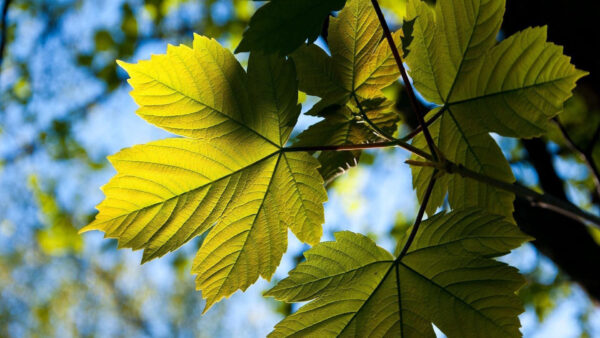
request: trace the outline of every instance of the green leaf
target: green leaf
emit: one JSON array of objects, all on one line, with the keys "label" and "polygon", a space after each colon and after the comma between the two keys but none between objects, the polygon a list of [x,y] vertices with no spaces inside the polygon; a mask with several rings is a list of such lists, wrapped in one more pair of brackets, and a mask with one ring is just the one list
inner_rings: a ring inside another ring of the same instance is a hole
[{"label": "green leaf", "polygon": [[[308,94],[321,97],[322,101],[309,114],[317,116],[321,109],[334,104],[342,105],[349,101],[353,93],[364,99],[371,99],[384,96],[381,90],[396,81],[400,75],[387,42],[382,39],[383,33],[374,9],[368,1],[350,0],[344,8],[339,13],[338,18],[331,18],[328,35],[328,41],[331,52],[331,58],[321,48],[314,45],[304,46],[298,49],[292,56],[299,75],[299,88]],[[401,31],[394,32],[394,37],[400,47]]]},{"label": "green leaf", "polygon": [[[475,0],[459,1],[441,0],[432,8],[419,0],[409,0],[406,19],[413,22],[413,40],[409,48],[411,52],[406,58],[415,87],[428,100],[441,106],[434,111],[443,111],[440,122],[431,127],[438,147],[448,159],[479,173],[510,183],[515,181],[508,164],[495,142],[488,133],[493,132],[512,137],[535,137],[545,132],[549,119],[560,112],[565,101],[569,98],[577,80],[585,74],[570,64],[570,58],[562,54],[562,48],[546,41],[546,28],[527,29],[499,43],[496,41],[505,7],[505,0]],[[441,205],[447,192],[452,208],[479,207],[511,217],[513,195],[475,181],[453,175],[453,177],[444,177],[434,190],[427,212],[431,214]],[[413,167],[413,184],[417,190],[417,195],[421,201],[432,169]],[[422,149],[427,145],[420,136],[413,144]]]},{"label": "green leaf", "polygon": [[[300,90],[322,99],[306,114],[324,116],[324,120],[312,126],[299,136],[299,146],[358,144],[380,141],[380,136],[376,135],[359,116],[354,96],[360,101],[369,118],[392,134],[397,130],[398,114],[393,111],[391,102],[385,101],[382,90],[398,79],[399,73],[388,44],[383,38],[383,33],[374,9],[368,1],[350,0],[336,18],[331,18],[328,35],[328,41],[332,56],[316,45],[303,46],[292,54],[298,73]],[[330,152],[319,154],[319,160],[322,165],[320,172],[328,183],[347,169],[357,164],[360,157],[361,151],[350,152]],[[394,34],[399,46],[401,34],[399,30]]]},{"label": "green leaf", "polygon": [[474,209],[465,209],[442,215],[437,215],[424,222],[407,255],[397,260],[365,236],[349,232],[336,233],[336,241],[320,243],[305,253],[306,260],[290,272],[290,276],[268,291],[266,295],[290,302],[313,300],[275,326],[272,337],[289,336],[365,336],[435,337],[432,322],[449,337],[458,336],[513,337],[520,336],[518,314],[524,311],[515,292],[524,282],[517,270],[491,258],[504,254],[530,239],[502,217]]},{"label": "green leaf", "polygon": [[460,120],[475,118],[486,129],[509,137],[529,137],[538,136],[546,132],[550,119],[562,111],[564,103],[572,94],[576,81],[587,73],[576,69],[570,62],[570,58],[563,55],[563,48],[547,42],[547,27],[528,28],[503,41],[492,49],[474,66],[474,70],[456,85],[455,93],[450,99],[449,104]]},{"label": "green leaf", "polygon": [[207,300],[207,309],[218,300],[240,289],[244,290],[260,276],[269,279],[274,272],[286,247],[288,226],[303,242],[314,244],[321,238],[323,218],[323,203],[327,197],[318,170],[318,161],[306,153],[292,153],[281,151],[301,110],[297,103],[297,89],[293,64],[281,58],[251,53],[247,75],[232,54],[215,41],[196,35],[193,48],[170,46],[166,55],[154,55],[151,60],[132,64],[119,63],[131,75],[132,95],[140,107],[136,113],[155,125],[189,138],[170,138],[126,149],[109,158],[118,173],[102,188],[107,198],[97,206],[99,212],[95,220],[81,231],[102,230],[107,237],[119,239],[119,247],[144,249],[143,262],[155,258],[176,249],[191,239],[208,231],[194,262],[192,272],[197,274],[197,286]]},{"label": "green leaf", "polygon": [[433,10],[420,0],[409,0],[406,20],[415,20],[413,28],[413,41],[410,47],[411,52],[406,59],[415,86],[427,100],[445,107],[447,111],[453,112],[460,125],[469,119],[476,119],[486,130],[513,137],[532,137],[541,135],[546,129],[548,120],[560,112],[563,104],[570,96],[577,80],[587,74],[570,64],[570,58],[562,54],[562,48],[546,41],[546,27],[528,29],[512,36],[498,44],[496,40],[505,6],[505,0],[473,0],[461,1],[439,0]]},{"label": "green leaf", "polygon": [[243,38],[235,52],[261,51],[269,54],[276,53],[283,56],[291,53],[305,42],[312,43],[318,36],[325,20],[331,12],[341,10],[346,0],[272,0],[257,10],[250,20],[249,27],[244,33]]},{"label": "green leaf", "polygon": [[[325,119],[311,126],[298,135],[298,142],[293,146],[338,145],[343,145],[367,143],[381,141],[380,137],[375,134],[350,106],[333,106],[323,112]],[[360,149],[354,151],[343,151],[337,152],[333,151],[321,152],[318,157],[319,161],[322,165],[319,171],[327,184],[345,171],[357,165],[361,155]],[[391,134],[395,131],[399,116],[391,107],[392,102],[386,101],[374,107],[365,107],[367,116],[381,128]]]},{"label": "green leaf", "polygon": [[[511,183],[515,181],[512,171],[501,150],[492,137],[475,122],[471,120],[459,125],[457,120],[451,112],[447,112],[428,127],[435,143],[448,160],[458,163],[473,171],[502,181]],[[470,207],[484,208],[493,213],[503,215],[511,220],[514,209],[513,202],[515,197],[513,193],[458,175],[447,174],[441,177],[435,186],[426,209],[428,215],[433,215],[439,206],[443,204],[446,195],[448,192],[448,202],[453,209],[460,209]],[[417,197],[422,203],[428,181],[433,173],[433,169],[428,167],[412,166],[413,186],[417,188]],[[414,145],[422,149],[427,149],[427,144],[423,135],[419,134],[414,140]],[[417,160],[419,158],[413,155],[413,159]]]}]

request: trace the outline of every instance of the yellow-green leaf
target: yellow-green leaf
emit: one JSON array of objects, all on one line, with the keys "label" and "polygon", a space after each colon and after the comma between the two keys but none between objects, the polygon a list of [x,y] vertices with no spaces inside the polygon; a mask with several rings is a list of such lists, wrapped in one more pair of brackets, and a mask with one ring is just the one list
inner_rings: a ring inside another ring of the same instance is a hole
[{"label": "yellow-green leaf", "polygon": [[[361,144],[382,141],[358,115],[358,111],[354,113],[350,105],[344,106],[334,106],[322,112],[325,119],[311,126],[298,135],[298,142],[294,146],[341,145]],[[331,151],[321,152],[318,157],[321,166],[319,170],[327,184],[348,169],[357,165],[361,154],[360,150],[352,151]],[[393,109],[391,102],[387,101],[374,108],[365,107],[367,117],[380,128],[391,134],[395,131],[399,116]]]},{"label": "yellow-green leaf", "polygon": [[541,135],[546,129],[547,121],[561,111],[563,103],[569,98],[577,80],[586,74],[570,64],[570,58],[562,54],[562,48],[547,41],[546,27],[529,29],[516,34],[497,44],[496,40],[505,6],[505,0],[469,0],[461,1],[439,0],[432,9],[421,0],[409,0],[406,21],[415,20],[410,54],[406,58],[415,87],[428,100],[452,111],[460,124],[469,119],[476,119],[486,130],[513,137],[532,137]]},{"label": "yellow-green leaf", "polygon": [[[375,12],[370,2],[359,0],[350,0],[339,13],[338,18],[331,18],[328,34],[328,41],[331,52],[331,58],[322,49],[314,45],[300,47],[292,56],[299,74],[299,88],[308,94],[321,97],[323,101],[317,106],[321,109],[334,104],[343,105],[355,94],[361,98],[370,99],[383,96],[381,90],[397,80],[400,75],[387,41],[382,40],[383,32]],[[398,46],[400,46],[400,31],[393,34]],[[309,114],[317,115],[320,111],[313,108]]]},{"label": "yellow-green leaf", "polygon": [[[458,124],[452,112],[446,112],[429,127],[435,143],[448,160],[456,163],[460,163],[470,170],[506,182],[511,183],[515,181],[511,168],[494,139],[473,120]],[[460,209],[470,207],[477,207],[486,209],[493,213],[503,215],[512,220],[514,194],[510,192],[458,175],[447,174],[441,177],[435,186],[427,207],[427,213],[432,216],[439,206],[443,204],[445,197],[448,193],[448,202],[453,209]],[[413,186],[417,188],[417,198],[422,202],[426,190],[421,188],[426,186],[433,172],[433,168],[412,166]],[[414,145],[422,149],[428,149],[424,137],[420,134],[414,139]]]},{"label": "yellow-green leaf", "polygon": [[[546,41],[546,28],[527,29],[499,43],[496,39],[505,9],[505,0],[468,0],[462,1],[438,0],[433,9],[420,0],[409,0],[406,20],[413,20],[413,37],[406,60],[416,89],[428,100],[440,106],[435,111],[442,111],[441,121],[432,127],[440,150],[449,159],[479,173],[512,183],[514,178],[506,160],[488,133],[493,132],[512,137],[534,137],[544,133],[549,120],[561,111],[564,103],[570,96],[577,80],[585,74],[570,64],[570,58],[562,54],[562,48]],[[427,210],[429,215],[442,204],[447,190],[450,204],[454,208],[477,206],[511,217],[513,195],[482,183],[456,176],[444,177],[434,190]],[[413,182],[420,200],[423,196],[431,170],[424,168],[413,168]],[[425,141],[421,137],[414,142],[416,146],[425,149]]]},{"label": "yellow-green leaf", "polygon": [[296,75],[291,60],[251,53],[247,74],[229,51],[213,40],[196,35],[193,48],[170,46],[166,55],[153,56],[151,60],[133,64],[122,64],[131,75],[132,95],[140,106],[138,114],[153,124],[189,138],[170,138],[126,149],[109,158],[118,173],[102,188],[107,198],[97,206],[99,212],[94,221],[82,230],[102,230],[107,237],[119,239],[119,247],[144,249],[143,262],[176,249],[191,239],[208,231],[194,263],[192,272],[197,274],[197,286],[207,300],[207,309],[215,302],[239,289],[245,290],[260,276],[269,279],[275,270],[286,247],[288,227],[302,241],[314,244],[321,238],[323,218],[323,203],[327,197],[318,171],[319,161],[305,153],[285,152],[282,146],[286,143],[298,115]]},{"label": "yellow-green leaf", "polygon": [[387,336],[410,337],[435,337],[432,323],[450,337],[478,336],[487,337],[520,337],[518,316],[523,310],[515,291],[525,282],[515,269],[490,258],[504,254],[529,239],[501,216],[489,214],[477,209],[465,209],[442,215],[437,215],[424,222],[406,256],[396,259],[365,236],[349,232],[336,232],[336,241],[320,243],[305,253],[306,260],[290,272],[290,276],[271,289],[267,294],[281,300],[292,302],[313,300],[278,324],[270,336],[341,336],[382,337]]},{"label": "yellow-green leaf", "polygon": [[570,62],[570,58],[564,55],[562,47],[547,42],[547,27],[538,27],[524,30],[504,40],[479,59],[473,66],[473,71],[458,81],[454,93],[447,103],[459,120],[475,119],[486,129],[509,137],[529,137],[538,136],[546,132],[550,119],[562,111],[564,103],[571,96],[577,80],[588,73],[576,69]]}]

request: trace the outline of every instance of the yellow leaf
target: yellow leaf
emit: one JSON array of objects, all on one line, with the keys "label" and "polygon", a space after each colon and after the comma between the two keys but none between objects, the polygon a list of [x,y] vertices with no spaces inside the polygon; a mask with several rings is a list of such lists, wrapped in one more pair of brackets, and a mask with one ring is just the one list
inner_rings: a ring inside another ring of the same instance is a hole
[{"label": "yellow leaf", "polygon": [[285,152],[284,146],[300,112],[294,68],[290,60],[252,53],[247,74],[232,54],[213,40],[196,35],[193,48],[170,46],[166,55],[155,55],[150,60],[132,64],[120,63],[131,75],[132,95],[140,107],[136,113],[151,123],[188,138],[171,138],[125,149],[109,158],[118,173],[103,189],[106,199],[97,206],[99,212],[95,220],[81,231],[102,230],[107,237],[119,239],[119,247],[144,249],[143,262],[176,249],[194,237],[209,231],[194,262],[192,272],[197,274],[197,286],[207,300],[207,309],[218,300],[240,289],[244,290],[260,276],[269,279],[275,270],[287,245],[287,227],[301,240],[313,244],[318,242],[322,234],[323,212],[322,204],[326,199],[323,181],[317,170],[318,161],[306,153]]}]

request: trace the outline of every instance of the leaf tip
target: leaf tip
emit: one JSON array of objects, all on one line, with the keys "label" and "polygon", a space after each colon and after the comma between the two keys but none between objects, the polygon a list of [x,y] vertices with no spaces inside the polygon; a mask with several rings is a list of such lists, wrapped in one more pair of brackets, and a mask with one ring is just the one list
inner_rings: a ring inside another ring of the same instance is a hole
[{"label": "leaf tip", "polygon": [[[217,301],[214,297],[207,297],[206,299],[206,303],[204,308],[202,311],[202,315],[206,314],[206,312],[208,312]],[[197,290],[199,290],[198,288],[197,286]]]},{"label": "leaf tip", "polygon": [[89,223],[91,224],[85,226],[78,230],[78,234],[81,235],[87,232],[94,231],[94,230],[98,230],[98,228],[94,226],[94,223],[96,222]]},{"label": "leaf tip", "polygon": [[122,60],[116,60],[117,65],[128,73],[129,73],[132,66],[134,66],[134,64],[126,62]]},{"label": "leaf tip", "polygon": [[249,52],[250,50],[247,45],[247,41],[244,37],[234,51],[235,54],[246,52]]}]

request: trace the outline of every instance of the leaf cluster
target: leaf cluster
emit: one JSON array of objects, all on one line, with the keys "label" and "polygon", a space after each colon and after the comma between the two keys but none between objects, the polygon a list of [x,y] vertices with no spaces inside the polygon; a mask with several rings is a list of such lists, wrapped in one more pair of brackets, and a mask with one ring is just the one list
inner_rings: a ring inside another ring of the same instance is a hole
[{"label": "leaf cluster", "polygon": [[[119,241],[119,246],[144,250],[143,261],[165,255],[198,235],[206,235],[191,269],[208,307],[239,289],[245,290],[261,276],[270,280],[286,248],[288,227],[301,240],[314,246],[305,254],[306,260],[266,294],[287,302],[312,301],[277,325],[272,336],[323,334],[357,336],[434,336],[432,323],[451,336],[518,336],[521,306],[515,293],[524,282],[515,269],[493,259],[531,239],[519,232],[512,218],[514,192],[488,182],[514,183],[512,171],[490,132],[509,137],[534,137],[546,132],[549,119],[557,115],[580,77],[586,74],[576,69],[558,46],[546,41],[546,28],[529,28],[498,43],[497,39],[505,5],[503,0],[440,0],[432,7],[419,0],[408,0],[405,29],[390,33],[386,41],[380,19],[369,1],[272,0],[255,13],[236,52],[250,51],[247,70],[217,41],[196,34],[192,47],[170,45],[166,53],[135,64],[119,63],[129,74],[139,117],[179,136],[125,149],[109,158],[118,173],[103,189],[106,199],[99,205],[97,218],[83,230],[100,230]],[[362,235],[348,232],[336,233],[336,241],[320,243],[324,219],[323,202],[327,199],[324,185],[346,169],[357,164],[363,147],[387,140],[395,144],[405,144],[395,138],[399,116],[381,90],[396,82],[403,71],[392,52],[403,50],[414,88],[434,106],[422,131],[406,148],[437,163],[413,167],[413,181],[422,209],[396,258]],[[286,145],[299,115],[298,91],[321,98],[307,113],[324,119],[301,132],[292,146]],[[329,52],[313,44],[330,12],[340,11],[329,19],[327,41]],[[449,162],[472,173],[468,179],[444,169]],[[452,212],[433,215],[447,197]],[[417,232],[425,209],[430,216]],[[350,151],[328,151],[338,146]]]}]

